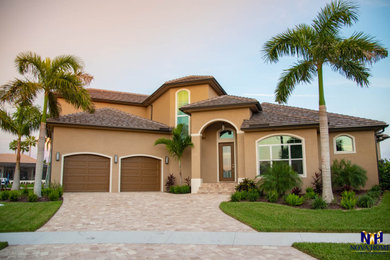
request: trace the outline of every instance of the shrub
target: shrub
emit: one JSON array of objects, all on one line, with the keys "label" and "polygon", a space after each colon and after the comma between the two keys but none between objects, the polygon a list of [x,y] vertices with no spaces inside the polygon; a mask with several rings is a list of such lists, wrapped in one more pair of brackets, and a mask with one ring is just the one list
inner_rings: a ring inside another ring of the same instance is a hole
[{"label": "shrub", "polygon": [[244,190],[239,192],[241,193],[240,194],[241,200],[247,200],[248,198],[248,192]]},{"label": "shrub", "polygon": [[302,191],[300,187],[294,187],[291,191],[291,193],[296,195],[300,195]]},{"label": "shrub", "polygon": [[172,193],[177,194],[191,193],[190,192],[190,186],[186,185],[180,186],[173,185],[175,186],[171,186],[169,191]]},{"label": "shrub", "polygon": [[29,195],[29,191],[27,187],[27,184],[24,189],[22,191],[21,195],[24,196],[28,196]]},{"label": "shrub", "polygon": [[167,191],[172,192],[171,190],[171,186],[175,185],[175,181],[176,179],[174,175],[173,174],[169,174],[171,175],[168,175],[166,185],[165,183],[166,189]]},{"label": "shrub", "polygon": [[58,201],[59,199],[59,195],[58,191],[54,190],[50,191],[50,192],[48,196],[48,199],[51,201]]},{"label": "shrub", "polygon": [[276,191],[269,191],[267,194],[267,200],[270,202],[276,202],[278,199],[278,192]]},{"label": "shrub", "polygon": [[190,177],[186,177],[184,180],[186,185],[189,186],[191,186],[191,178]]},{"label": "shrub", "polygon": [[331,167],[332,179],[332,184],[336,187],[342,188],[342,187],[346,190],[351,190],[351,188],[358,189],[364,186],[366,182],[367,178],[365,170],[359,166],[351,163],[351,161],[343,159],[339,161],[335,159]]},{"label": "shrub", "polygon": [[342,194],[341,205],[343,208],[348,209],[353,209],[356,205],[356,200],[355,193],[352,191],[344,191]]},{"label": "shrub", "polygon": [[274,163],[272,167],[268,168],[259,181],[259,185],[260,189],[266,193],[273,191],[277,191],[278,195],[283,195],[289,190],[296,186],[300,186],[301,180],[299,176],[289,165],[282,163]]},{"label": "shrub", "polygon": [[60,184],[54,183],[53,182],[50,186],[51,190],[57,191],[59,195],[60,199],[62,197],[63,193],[63,188]]},{"label": "shrub", "polygon": [[36,194],[32,193],[28,195],[28,201],[31,202],[36,202],[38,200],[38,196]]},{"label": "shrub", "polygon": [[314,200],[312,204],[312,209],[326,209],[328,205],[327,204],[322,198],[323,197],[317,196]]},{"label": "shrub", "polygon": [[247,191],[251,190],[256,189],[256,186],[255,181],[247,178],[244,178],[235,188],[236,191]]},{"label": "shrub", "polygon": [[10,190],[9,196],[9,200],[12,201],[18,201],[20,198],[20,192],[17,190],[12,190],[11,192]]},{"label": "shrub", "polygon": [[314,176],[312,177],[313,179],[312,183],[313,187],[315,193],[320,194],[322,194],[322,171],[320,168],[319,172],[315,172]]},{"label": "shrub", "polygon": [[51,190],[50,188],[43,188],[41,191],[42,196],[44,197],[48,197],[49,194]]},{"label": "shrub", "polygon": [[357,201],[357,205],[362,208],[369,208],[373,207],[374,203],[374,199],[368,195],[366,194],[367,195],[360,196]]},{"label": "shrub", "polygon": [[7,190],[6,190],[0,193],[0,200],[8,200],[9,198],[10,192]]},{"label": "shrub", "polygon": [[247,196],[248,194],[248,200],[252,202],[256,201],[258,200],[260,196],[259,192],[255,189],[248,191]]},{"label": "shrub", "polygon": [[381,194],[381,192],[379,191],[375,191],[369,190],[371,191],[368,191],[367,195],[371,197],[372,199],[377,200],[380,198]]},{"label": "shrub", "polygon": [[385,160],[381,160],[378,162],[379,178],[379,184],[382,190],[390,190],[390,161],[386,159]]},{"label": "shrub", "polygon": [[304,199],[303,197],[299,197],[298,195],[291,193],[286,196],[285,201],[288,205],[292,206],[296,206],[304,204],[303,203]]},{"label": "shrub", "polygon": [[380,194],[383,194],[383,191],[379,185],[375,185],[371,187],[370,191],[380,192]]},{"label": "shrub", "polygon": [[304,198],[307,199],[314,199],[318,197],[318,196],[312,189],[308,191],[307,190],[305,195]]},{"label": "shrub", "polygon": [[310,192],[314,192],[314,189],[310,187],[306,188],[305,192],[306,190],[306,193]]},{"label": "shrub", "polygon": [[236,192],[232,194],[231,197],[231,201],[234,202],[239,202],[241,199],[241,192]]}]

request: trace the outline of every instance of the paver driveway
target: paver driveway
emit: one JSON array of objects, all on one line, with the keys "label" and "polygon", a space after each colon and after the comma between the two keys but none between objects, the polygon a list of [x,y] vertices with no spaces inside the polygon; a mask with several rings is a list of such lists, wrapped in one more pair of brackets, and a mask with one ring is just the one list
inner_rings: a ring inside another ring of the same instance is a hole
[{"label": "paver driveway", "polygon": [[208,194],[184,194],[180,195],[157,192],[131,192],[127,193],[65,193],[63,205],[51,220],[37,231],[98,231],[102,230],[119,231],[137,230],[146,231],[229,231],[234,232],[238,231],[247,232],[255,231],[249,227],[230,217],[223,213],[219,208],[220,202],[230,199],[228,195]]}]

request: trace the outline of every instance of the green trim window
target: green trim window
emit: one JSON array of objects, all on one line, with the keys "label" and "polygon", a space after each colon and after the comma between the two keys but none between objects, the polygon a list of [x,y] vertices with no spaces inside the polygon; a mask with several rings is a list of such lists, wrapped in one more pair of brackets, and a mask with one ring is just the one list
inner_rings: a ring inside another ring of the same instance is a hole
[{"label": "green trim window", "polygon": [[189,127],[190,119],[188,114],[186,114],[179,109],[180,108],[185,105],[189,104],[190,100],[190,94],[188,90],[181,90],[176,93],[176,125],[180,124],[184,124],[185,128],[187,133],[189,133]]},{"label": "green trim window", "polygon": [[301,139],[295,137],[284,135],[274,136],[263,139],[257,142],[258,169],[258,174],[264,173],[265,171],[275,163],[284,163],[290,165],[299,175],[304,175],[304,148]]},{"label": "green trim window", "polygon": [[335,153],[354,153],[355,151],[355,144],[354,139],[352,136],[346,135],[338,135],[340,136],[336,136],[334,140],[335,149]]}]

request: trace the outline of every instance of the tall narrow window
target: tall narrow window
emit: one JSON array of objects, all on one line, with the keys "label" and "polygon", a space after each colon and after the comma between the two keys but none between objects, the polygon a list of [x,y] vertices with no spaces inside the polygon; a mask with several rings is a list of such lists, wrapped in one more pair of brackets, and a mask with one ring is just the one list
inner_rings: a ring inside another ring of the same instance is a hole
[{"label": "tall narrow window", "polygon": [[181,90],[177,92],[176,97],[176,125],[181,124],[183,124],[186,132],[188,135],[189,131],[189,122],[190,120],[189,115],[186,114],[179,109],[180,108],[185,105],[189,104],[189,91],[185,90]]},{"label": "tall narrow window", "polygon": [[275,163],[284,163],[290,165],[299,175],[304,175],[304,167],[303,149],[302,140],[291,136],[284,136],[273,136],[262,140],[257,143],[259,167],[258,170],[258,174],[260,175],[266,171],[270,167]]}]

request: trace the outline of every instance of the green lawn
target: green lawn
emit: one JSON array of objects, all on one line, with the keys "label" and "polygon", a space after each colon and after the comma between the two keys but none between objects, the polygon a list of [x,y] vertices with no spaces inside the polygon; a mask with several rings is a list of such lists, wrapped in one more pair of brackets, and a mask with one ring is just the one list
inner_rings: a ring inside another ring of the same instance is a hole
[{"label": "green lawn", "polygon": [[368,232],[378,232],[376,231],[390,232],[390,223],[389,219],[390,213],[390,192],[386,192],[383,197],[379,205],[370,209],[348,210],[333,210],[329,209],[321,210],[301,209],[283,205],[263,202],[221,202],[220,209],[229,215],[259,231],[266,232],[360,232],[364,230]]},{"label": "green lawn", "polygon": [[364,253],[360,253],[356,252],[350,248],[351,244],[343,243],[294,243],[293,246],[299,250],[316,258],[323,260],[336,260],[341,259],[339,260],[350,259],[390,259],[390,253],[380,254]]},{"label": "green lawn", "polygon": [[50,202],[34,202],[36,203],[28,202],[0,202],[0,203],[5,205],[0,207],[0,232],[12,232],[35,231],[43,225],[54,215],[61,205],[63,201],[52,201]]},{"label": "green lawn", "polygon": [[8,242],[0,242],[0,250],[8,246]]}]

